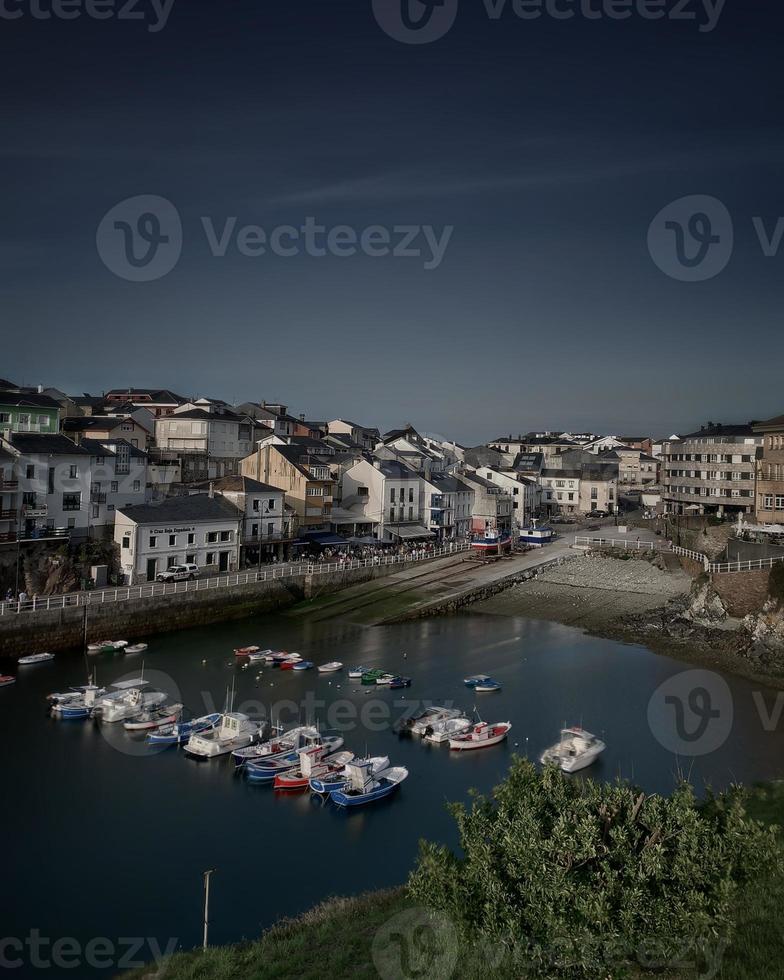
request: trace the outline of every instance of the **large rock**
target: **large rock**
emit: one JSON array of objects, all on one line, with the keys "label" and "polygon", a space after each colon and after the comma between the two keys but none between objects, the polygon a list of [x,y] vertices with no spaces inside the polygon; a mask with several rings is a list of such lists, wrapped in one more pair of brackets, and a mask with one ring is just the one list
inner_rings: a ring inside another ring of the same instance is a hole
[{"label": "large rock", "polygon": [[709,582],[701,582],[697,580],[687,608],[682,615],[686,619],[702,625],[712,625],[726,620],[729,615],[721,599]]}]

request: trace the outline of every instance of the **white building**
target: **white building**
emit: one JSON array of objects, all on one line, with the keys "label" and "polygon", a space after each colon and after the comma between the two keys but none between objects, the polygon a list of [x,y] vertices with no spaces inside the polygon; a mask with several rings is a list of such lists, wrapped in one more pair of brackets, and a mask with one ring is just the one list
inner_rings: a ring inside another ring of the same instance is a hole
[{"label": "white building", "polygon": [[202,478],[215,478],[237,472],[239,461],[250,455],[254,448],[255,424],[247,415],[240,415],[227,411],[198,408],[186,408],[177,410],[166,416],[155,420],[155,438],[160,462],[177,455],[183,462],[183,478],[187,480]]},{"label": "white building", "polygon": [[241,539],[243,564],[254,564],[263,558],[284,557],[285,544],[292,540],[291,519],[285,508],[285,490],[242,475],[231,475],[215,481],[211,484],[212,491],[232,503],[243,516]]},{"label": "white building", "polygon": [[372,462],[360,460],[343,474],[341,487],[342,511],[356,516],[358,524],[372,524],[375,539],[386,543],[432,538],[433,534],[423,523],[424,516],[420,509],[421,493],[420,478],[417,473],[396,460],[377,459]]},{"label": "white building", "polygon": [[526,526],[535,512],[540,508],[540,492],[535,478],[525,476],[513,470],[502,470],[485,465],[469,467],[484,479],[508,493],[512,499],[512,521],[519,527]]},{"label": "white building", "polygon": [[244,515],[235,505],[222,497],[198,494],[170,498],[157,504],[146,504],[119,509],[116,514],[114,539],[119,548],[121,572],[127,584],[154,581],[157,574],[173,565],[191,563],[198,565],[202,574],[234,571],[239,568]]},{"label": "white building", "polygon": [[145,453],[125,440],[102,440],[82,439],[80,447],[90,454],[90,466],[89,525],[92,532],[104,533],[111,536],[117,510],[125,506],[142,504],[146,501],[147,467],[147,457]]},{"label": "white building", "polygon": [[428,477],[423,477],[421,484],[423,497],[421,511],[424,518],[424,526],[430,529],[439,540],[461,540],[469,537],[472,529],[472,514],[474,498],[474,489],[454,475],[442,473],[433,473]]}]

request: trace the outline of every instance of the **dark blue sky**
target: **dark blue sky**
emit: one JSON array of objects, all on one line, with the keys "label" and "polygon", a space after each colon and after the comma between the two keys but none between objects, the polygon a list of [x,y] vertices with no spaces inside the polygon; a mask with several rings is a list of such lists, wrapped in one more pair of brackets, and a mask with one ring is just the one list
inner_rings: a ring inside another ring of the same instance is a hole
[{"label": "dark blue sky", "polygon": [[[163,30],[149,0],[137,0],[146,20],[37,19],[28,0],[4,0],[21,18],[0,20],[0,71],[3,82],[0,218],[0,376],[82,392],[135,383],[233,399],[279,399],[317,419],[342,415],[385,428],[405,421],[470,442],[537,427],[652,431],[659,436],[709,419],[743,420],[784,412],[782,303],[784,255],[765,257],[752,221],[760,215],[771,235],[783,210],[780,70],[782,13],[770,0],[728,0],[711,32],[702,0],[687,0],[696,20],[631,18],[577,16],[520,21],[509,4],[495,21],[481,0],[460,0],[454,27],[434,43],[411,45],[392,39],[379,27],[370,0],[175,1]],[[439,267],[425,270],[426,257],[241,255],[232,240],[224,257],[212,256],[201,219],[264,227],[300,226],[310,215],[327,228],[413,225],[455,228]],[[664,274],[648,253],[648,226],[663,206],[686,195],[710,195],[724,203],[734,222],[734,250],[723,272],[705,281],[683,282]],[[96,249],[96,230],[110,208],[137,195],[157,195],[173,203],[182,221],[182,255],[169,275],[147,282],[128,281],[111,272]]]}]

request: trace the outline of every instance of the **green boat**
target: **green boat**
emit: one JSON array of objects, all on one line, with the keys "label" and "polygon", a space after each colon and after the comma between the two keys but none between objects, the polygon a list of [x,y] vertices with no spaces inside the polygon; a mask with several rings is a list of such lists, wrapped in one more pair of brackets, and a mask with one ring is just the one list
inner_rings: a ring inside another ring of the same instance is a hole
[{"label": "green boat", "polygon": [[377,679],[381,677],[385,674],[385,671],[378,669],[372,669],[362,674],[361,681],[362,684],[375,684]]}]

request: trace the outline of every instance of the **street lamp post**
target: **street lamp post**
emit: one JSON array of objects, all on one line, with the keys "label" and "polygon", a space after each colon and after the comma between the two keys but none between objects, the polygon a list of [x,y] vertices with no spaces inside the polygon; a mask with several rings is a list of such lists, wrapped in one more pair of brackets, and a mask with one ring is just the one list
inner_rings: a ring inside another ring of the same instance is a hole
[{"label": "street lamp post", "polygon": [[203,950],[207,950],[208,942],[209,912],[209,900],[210,878],[216,869],[209,869],[203,873],[204,885],[204,902],[203,925]]}]

